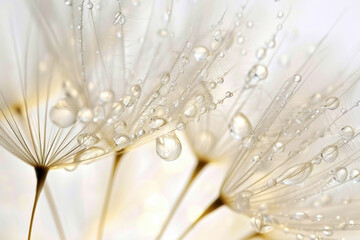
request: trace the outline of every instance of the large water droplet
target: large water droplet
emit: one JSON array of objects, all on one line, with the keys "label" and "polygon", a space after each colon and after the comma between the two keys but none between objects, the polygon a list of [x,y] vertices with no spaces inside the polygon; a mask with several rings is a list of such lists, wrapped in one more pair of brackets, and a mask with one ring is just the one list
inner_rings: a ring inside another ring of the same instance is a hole
[{"label": "large water droplet", "polygon": [[268,75],[268,71],[266,66],[259,64],[258,64],[254,66],[253,67],[250,71],[249,70],[247,82],[252,86],[256,85],[260,80],[262,80],[266,79]]},{"label": "large water droplet", "polygon": [[272,231],[274,227],[273,228],[273,223],[272,219],[268,216],[267,215],[257,214],[251,218],[251,223],[255,231],[259,233],[266,233]]},{"label": "large water droplet", "polygon": [[246,116],[244,114],[240,113],[236,113],[232,118],[230,123],[229,125],[230,133],[233,138],[238,141],[241,141],[252,133],[252,127],[250,122]]},{"label": "large water droplet", "polygon": [[182,148],[180,140],[178,138],[175,133],[171,133],[161,136],[156,139],[156,151],[159,156],[163,159],[168,161],[172,161],[177,159],[180,156]]},{"label": "large water droplet", "polygon": [[72,110],[71,107],[70,103],[65,99],[61,99],[52,107],[49,114],[50,116],[50,120],[56,125],[61,128],[65,128],[70,126],[75,123],[76,119],[76,116]]},{"label": "large water droplet", "polygon": [[207,48],[200,46],[195,48],[194,47],[193,53],[194,51],[194,57],[196,61],[199,61],[206,60],[209,54],[209,52]]},{"label": "large water droplet", "polygon": [[81,133],[77,138],[78,143],[81,145],[85,146],[86,148],[94,145],[99,142],[100,139],[97,136],[86,133]]},{"label": "large water droplet", "polygon": [[341,129],[341,134],[342,138],[346,141],[349,141],[354,135],[354,129],[350,126],[346,126]]},{"label": "large water droplet", "polygon": [[310,163],[302,163],[304,164],[299,164],[292,167],[287,170],[277,178],[277,182],[279,182],[286,185],[295,185],[301,183],[309,176],[312,171],[312,166],[314,166]]},{"label": "large water droplet", "polygon": [[123,134],[119,134],[121,135],[118,135],[114,137],[114,141],[117,146],[124,147],[130,143],[130,139],[127,135]]},{"label": "large water droplet", "polygon": [[197,112],[197,107],[193,104],[190,105],[185,109],[184,114],[187,118],[194,118],[196,116]]},{"label": "large water droplet", "polygon": [[104,154],[105,153],[104,149],[103,149],[99,147],[92,147],[80,153],[75,156],[76,161],[83,161],[92,160],[92,159],[100,156]]},{"label": "large water droplet", "polygon": [[325,162],[330,163],[334,161],[338,155],[338,150],[337,146],[330,145],[323,149],[321,155],[322,158]]},{"label": "large water droplet", "polygon": [[323,106],[327,109],[333,110],[337,108],[338,108],[338,107],[340,103],[338,98],[334,97],[330,97],[325,100],[325,105]]},{"label": "large water droplet", "polygon": [[335,174],[334,172],[333,178],[334,180],[340,183],[345,182],[346,178],[347,180],[348,173],[347,169],[343,167],[339,167],[335,169]]},{"label": "large water droplet", "polygon": [[82,122],[86,123],[90,122],[93,118],[94,116],[92,110],[88,108],[85,108],[81,109],[78,113],[77,118]]}]

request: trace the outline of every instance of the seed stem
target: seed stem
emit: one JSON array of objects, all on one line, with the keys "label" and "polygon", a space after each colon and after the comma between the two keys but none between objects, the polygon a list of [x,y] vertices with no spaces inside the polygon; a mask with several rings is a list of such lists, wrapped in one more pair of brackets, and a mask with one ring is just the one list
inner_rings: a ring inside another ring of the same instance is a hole
[{"label": "seed stem", "polygon": [[31,238],[33,222],[37,204],[38,200],[42,190],[47,176],[48,170],[49,169],[43,166],[38,166],[34,168],[36,174],[37,182],[35,195],[30,222],[28,234],[28,240],[32,239]]},{"label": "seed stem", "polygon": [[123,152],[117,152],[116,156],[115,156],[110,177],[107,188],[105,199],[103,206],[102,213],[99,224],[98,233],[97,239],[100,240],[102,239],[102,237],[106,220],[107,213],[109,205],[110,200],[112,193],[113,184],[115,179],[117,168],[121,159],[124,154]]},{"label": "seed stem", "polygon": [[46,185],[45,183],[44,188],[45,195],[48,201],[49,206],[55,222],[58,232],[59,236],[61,240],[65,240],[66,239],[64,229],[63,229],[59,214],[58,213],[55,203],[54,199],[51,193],[50,188],[47,183]]},{"label": "seed stem", "polygon": [[189,180],[184,188],[181,193],[176,200],[176,201],[166,219],[161,229],[156,238],[156,240],[160,240],[162,237],[165,231],[168,226],[182,201],[190,187],[193,183],[200,173],[208,163],[207,161],[198,160],[194,170]]},{"label": "seed stem", "polygon": [[201,220],[213,212],[218,209],[222,206],[225,205],[224,202],[221,197],[219,197],[213,201],[199,217],[189,226],[186,229],[180,236],[178,239],[180,240],[184,238]]}]

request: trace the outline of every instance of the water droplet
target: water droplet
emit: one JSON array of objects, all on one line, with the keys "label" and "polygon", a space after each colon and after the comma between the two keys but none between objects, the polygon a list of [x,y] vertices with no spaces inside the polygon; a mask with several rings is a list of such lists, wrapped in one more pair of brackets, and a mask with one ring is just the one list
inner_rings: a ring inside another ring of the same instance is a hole
[{"label": "water droplet", "polygon": [[270,48],[274,48],[276,46],[276,42],[275,39],[270,40],[267,44],[267,47]]},{"label": "water droplet", "polygon": [[232,118],[230,123],[229,125],[230,133],[233,138],[238,141],[241,141],[252,133],[252,127],[250,122],[246,116],[244,114],[240,113],[236,113]]},{"label": "water droplet", "polygon": [[299,164],[292,167],[287,170],[277,178],[277,182],[279,182],[286,185],[295,185],[301,183],[309,176],[312,171],[312,166],[314,166],[310,163],[301,163],[303,164]]},{"label": "water droplet", "polygon": [[248,76],[249,79],[247,80],[249,85],[253,86],[257,84],[260,80],[265,80],[268,75],[268,71],[266,66],[260,64],[256,64],[258,65],[253,66],[253,68],[249,71]]},{"label": "water droplet", "polygon": [[249,200],[253,193],[249,191],[243,191],[245,192],[241,192],[236,196],[235,211],[241,213],[245,213],[243,212],[249,210],[250,206],[250,202]]},{"label": "water droplet", "polygon": [[355,183],[356,183],[360,182],[360,171],[357,169],[352,169],[350,172],[350,179]]},{"label": "water droplet", "polygon": [[75,156],[76,161],[83,161],[92,160],[92,159],[100,156],[104,154],[105,153],[104,149],[103,149],[99,147],[92,147],[80,153]]},{"label": "water droplet", "polygon": [[93,6],[93,3],[89,1],[87,4],[88,9],[91,10],[92,10]]},{"label": "water droplet", "polygon": [[339,167],[335,169],[335,172],[333,176],[333,179],[338,182],[341,183],[345,181],[347,179],[348,173],[347,169],[343,167]]},{"label": "water droplet", "polygon": [[198,61],[206,60],[209,54],[209,52],[207,48],[200,46],[195,48],[194,49],[193,51],[195,60]]},{"label": "water droplet", "polygon": [[177,122],[176,129],[179,131],[183,131],[184,130],[186,126],[183,122],[179,122],[178,124]]},{"label": "water droplet", "polygon": [[330,145],[323,149],[321,155],[322,158],[325,162],[330,163],[334,161],[338,155],[338,150],[337,146]]},{"label": "water droplet", "polygon": [[279,11],[277,15],[278,18],[282,18],[284,15],[285,14],[281,11]]},{"label": "water droplet", "polygon": [[272,231],[274,227],[273,228],[273,223],[272,219],[269,216],[265,215],[260,214],[253,216],[251,219],[251,223],[255,231],[259,233],[266,233]]},{"label": "water droplet", "polygon": [[301,81],[302,78],[301,75],[297,74],[295,74],[293,79],[295,83],[296,81],[297,83]]},{"label": "water droplet", "polygon": [[100,92],[98,97],[100,102],[103,103],[108,103],[113,101],[114,99],[114,92],[111,90],[108,90]]},{"label": "water droplet", "polygon": [[284,150],[284,146],[281,142],[277,142],[273,147],[273,151],[276,152],[283,152]]},{"label": "water droplet", "polygon": [[99,142],[100,139],[97,136],[86,133],[81,133],[77,138],[78,143],[81,145],[83,145],[87,148],[94,145]]},{"label": "water droplet", "polygon": [[184,112],[184,115],[188,118],[194,118],[196,116],[197,112],[197,107],[193,104],[192,104],[186,108]]},{"label": "water droplet", "polygon": [[266,53],[267,53],[265,48],[259,48],[258,50],[257,48],[256,54],[256,58],[259,60],[261,60],[265,58],[266,57]]},{"label": "water droplet", "polygon": [[127,135],[123,134],[121,134],[114,137],[114,142],[117,146],[124,147],[130,143],[130,139]]},{"label": "water droplet", "polygon": [[115,18],[113,22],[114,25],[118,24],[122,25],[125,24],[126,20],[126,19],[123,13],[122,12],[118,12],[115,14]]},{"label": "water droplet", "polygon": [[337,108],[338,108],[338,107],[340,103],[338,98],[334,97],[329,97],[331,98],[327,98],[325,101],[325,105],[324,106],[326,109],[333,110]]},{"label": "water droplet", "polygon": [[65,0],[64,2],[66,6],[72,6],[72,0]]},{"label": "water droplet", "polygon": [[342,128],[341,129],[341,136],[345,141],[349,141],[354,135],[354,129],[350,126],[346,126]]},{"label": "water droplet", "polygon": [[253,26],[253,22],[251,21],[247,21],[246,27],[247,25],[248,28],[252,28]]},{"label": "water droplet", "polygon": [[76,116],[72,110],[69,101],[65,99],[61,99],[52,107],[49,114],[50,116],[50,120],[56,125],[61,128],[65,128],[70,126],[75,123],[76,119]]},{"label": "water droplet", "polygon": [[160,79],[160,83],[165,84],[167,84],[170,80],[170,74],[169,73],[165,73],[165,75],[164,73]]},{"label": "water droplet", "polygon": [[309,219],[309,218],[308,214],[302,211],[299,211],[295,213],[294,217],[296,220],[303,221]]},{"label": "water droplet", "polygon": [[245,41],[245,40],[244,36],[240,35],[239,35],[237,39],[237,43],[240,45],[242,45]]},{"label": "water droplet", "polygon": [[157,129],[165,125],[166,124],[166,120],[162,118],[158,117],[152,117],[149,122],[149,124],[150,128],[155,129]]},{"label": "water droplet", "polygon": [[160,29],[158,32],[158,36],[162,37],[163,38],[164,38],[168,37],[168,31],[165,29]]},{"label": "water droplet", "polygon": [[117,122],[114,126],[114,131],[118,133],[121,133],[127,126],[126,122],[120,120],[120,121]]},{"label": "water droplet", "polygon": [[168,161],[172,161],[177,159],[180,156],[182,148],[180,140],[178,138],[175,133],[171,133],[158,137],[156,140],[156,151],[159,156],[163,159]]},{"label": "water droplet", "polygon": [[77,117],[80,121],[86,123],[90,122],[93,118],[94,116],[92,110],[88,108],[84,108],[82,109],[78,112]]},{"label": "water droplet", "polygon": [[328,226],[324,226],[322,231],[324,235],[329,237],[330,236],[333,234],[333,230],[332,227]]},{"label": "water droplet", "polygon": [[133,85],[130,89],[129,91],[132,96],[132,97],[137,98],[139,98],[141,94],[141,86],[137,84],[135,85]]},{"label": "water droplet", "polygon": [[296,240],[303,240],[304,239],[304,235],[299,233],[297,234],[296,235]]}]

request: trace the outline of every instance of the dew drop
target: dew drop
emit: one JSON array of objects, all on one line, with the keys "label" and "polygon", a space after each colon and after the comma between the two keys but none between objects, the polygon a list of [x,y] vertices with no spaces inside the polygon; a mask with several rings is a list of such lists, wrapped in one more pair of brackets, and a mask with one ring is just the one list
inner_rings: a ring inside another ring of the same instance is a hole
[{"label": "dew drop", "polygon": [[330,163],[334,161],[338,155],[338,150],[337,146],[330,145],[323,149],[321,155],[322,158],[325,162]]},{"label": "dew drop", "polygon": [[328,226],[324,226],[322,230],[323,234],[328,237],[332,235],[333,234],[333,230],[332,227]]},{"label": "dew drop", "polygon": [[341,129],[341,136],[345,141],[349,141],[354,135],[354,129],[350,126],[346,126],[342,128]]},{"label": "dew drop", "polygon": [[233,138],[238,141],[241,141],[252,133],[252,127],[250,122],[246,116],[244,114],[240,113],[236,113],[232,118],[229,124],[230,133]]},{"label": "dew drop", "polygon": [[266,78],[268,75],[268,71],[266,66],[259,64],[258,64],[254,66],[253,67],[249,72],[248,75],[248,83],[252,86],[256,85],[258,82],[258,81],[266,79]]},{"label": "dew drop", "polygon": [[166,124],[166,120],[162,118],[158,117],[152,117],[149,122],[149,124],[150,128],[155,129],[157,129],[165,125]]},{"label": "dew drop", "polygon": [[180,123],[177,123],[176,128],[178,131],[182,131],[185,130],[186,125],[182,122],[178,122]]},{"label": "dew drop", "polygon": [[52,107],[49,114],[50,116],[50,120],[56,125],[61,128],[65,128],[70,126],[75,123],[76,119],[76,115],[74,113],[71,109],[70,102],[65,99],[61,99]]},{"label": "dew drop", "polygon": [[335,172],[333,176],[333,179],[338,182],[341,183],[345,182],[346,178],[347,180],[348,173],[347,169],[343,167],[339,167],[335,169]]},{"label": "dew drop", "polygon": [[121,134],[114,137],[114,142],[117,146],[124,147],[130,143],[130,139],[127,135],[123,134]]},{"label": "dew drop", "polygon": [[99,147],[92,147],[76,155],[75,158],[78,161],[83,161],[92,160],[92,159],[100,156],[104,154],[105,153],[104,149],[103,149]]},{"label": "dew drop", "polygon": [[269,216],[265,215],[260,214],[253,216],[251,219],[251,223],[255,231],[259,233],[266,233],[272,231],[274,227],[273,228],[273,223],[272,219]]},{"label": "dew drop", "polygon": [[281,142],[277,142],[273,147],[273,151],[276,152],[283,152],[285,147],[284,146]]},{"label": "dew drop", "polygon": [[161,136],[156,139],[156,151],[159,156],[163,159],[168,161],[172,161],[177,159],[180,156],[182,148],[180,140],[178,138],[175,133],[171,133]]},{"label": "dew drop", "polygon": [[193,104],[190,105],[185,109],[184,114],[187,118],[194,118],[196,116],[197,112],[197,107]]},{"label": "dew drop", "polygon": [[295,185],[301,183],[309,176],[312,171],[312,164],[310,163],[301,163],[303,164],[299,164],[292,167],[287,170],[277,178],[277,182],[279,182],[286,185]]},{"label": "dew drop", "polygon": [[206,60],[209,54],[209,52],[207,48],[200,46],[195,48],[194,47],[193,54],[196,61],[201,61]]},{"label": "dew drop", "polygon": [[279,19],[283,18],[284,14],[284,12],[280,11],[279,11],[277,15],[277,16]]},{"label": "dew drop", "polygon": [[257,59],[260,60],[264,59],[266,57],[266,53],[267,53],[265,48],[259,48],[258,50],[257,48],[256,55],[255,53]]},{"label": "dew drop", "polygon": [[170,80],[170,74],[169,73],[165,73],[165,75],[164,73],[160,79],[160,83],[165,84],[167,84]]},{"label": "dew drop", "polygon": [[66,6],[72,6],[72,0],[65,0],[64,2]]},{"label": "dew drop", "polygon": [[248,191],[243,191],[245,192],[240,192],[240,193],[236,195],[236,202],[234,208],[235,206],[235,211],[240,213],[244,213],[245,211],[249,210],[250,206],[250,198],[253,194],[252,192]]},{"label": "dew drop", "polygon": [[299,211],[295,213],[294,217],[296,220],[303,221],[309,219],[309,218],[308,214],[302,211]]},{"label": "dew drop", "polygon": [[117,122],[114,126],[114,131],[118,133],[121,133],[127,126],[126,122],[120,120],[120,121]]},{"label": "dew drop", "polygon": [[78,143],[81,145],[85,146],[87,148],[94,145],[100,141],[100,140],[97,136],[86,133],[81,133],[77,138]]},{"label": "dew drop", "polygon": [[133,85],[130,89],[129,91],[132,97],[139,98],[141,94],[141,86],[137,84],[135,85]]},{"label": "dew drop", "polygon": [[77,117],[80,121],[86,123],[90,122],[93,118],[94,116],[92,110],[88,108],[84,108],[82,109],[78,112]]},{"label": "dew drop", "polygon": [[299,82],[300,82],[302,78],[301,75],[297,74],[295,74],[293,78],[294,82],[298,83]]},{"label": "dew drop", "polygon": [[113,101],[114,99],[114,92],[111,90],[108,90],[100,92],[98,97],[100,102],[103,103],[108,103]]},{"label": "dew drop", "polygon": [[118,12],[115,14],[115,18],[113,22],[114,25],[118,24],[122,25],[125,24],[126,20],[126,19],[123,13],[122,12]]},{"label": "dew drop", "polygon": [[334,97],[329,97],[331,98],[327,98],[325,101],[325,105],[324,106],[326,109],[333,110],[337,108],[338,108],[338,107],[340,103],[338,98]]},{"label": "dew drop", "polygon": [[357,169],[352,169],[350,172],[350,179],[355,183],[356,183],[360,182],[360,171]]}]

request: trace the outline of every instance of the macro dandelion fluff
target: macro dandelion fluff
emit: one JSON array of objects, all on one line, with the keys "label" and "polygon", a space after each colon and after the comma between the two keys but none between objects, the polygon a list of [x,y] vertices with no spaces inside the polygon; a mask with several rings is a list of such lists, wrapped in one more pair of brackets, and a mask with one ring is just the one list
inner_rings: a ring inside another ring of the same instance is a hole
[{"label": "macro dandelion fluff", "polygon": [[[337,11],[321,28],[310,26],[317,34],[310,33],[297,42],[297,31],[288,31],[287,26],[298,25],[297,17],[304,14],[303,5],[323,10],[317,3],[293,3],[254,1],[128,1],[68,0],[54,2],[36,1],[26,2],[26,11],[15,8],[16,19],[6,30],[9,44],[4,47],[5,56],[12,56],[11,64],[1,65],[12,70],[3,75],[1,94],[0,142],[3,147],[35,169],[38,182],[28,236],[29,240],[38,199],[49,169],[65,168],[75,174],[80,163],[90,163],[113,153],[114,161],[110,171],[107,183],[104,199],[97,208],[102,210],[98,220],[90,226],[92,239],[107,239],[106,228],[112,225],[106,220],[113,220],[115,208],[111,208],[110,199],[117,188],[115,175],[123,159],[138,163],[134,158],[149,157],[141,149],[147,149],[148,143],[154,142],[153,152],[169,164],[175,164],[187,157],[180,155],[184,152],[193,152],[195,164],[182,188],[176,183],[169,188],[178,188],[172,207],[163,207],[160,219],[152,213],[141,219],[141,226],[154,227],[146,237],[158,239],[176,239],[191,238],[193,230],[203,218],[223,206],[248,216],[254,230],[251,234],[273,234],[274,238],[327,239],[354,236],[358,219],[352,208],[357,206],[356,183],[359,177],[357,162],[358,146],[358,100],[356,86],[359,75],[357,70],[358,44],[343,44],[346,39],[358,39],[357,34],[351,34],[344,23],[350,24],[348,12]],[[203,213],[192,213],[191,223],[173,234],[171,226],[184,200],[192,191],[193,185],[206,170],[219,163],[226,165],[229,169],[224,180],[220,171],[214,173],[222,185],[221,189],[215,189]],[[140,180],[149,181],[148,175],[152,173],[153,158],[137,167],[143,170]],[[147,205],[166,205],[170,202],[160,192]],[[136,226],[132,226],[124,232],[132,232],[125,239],[135,236]],[[116,204],[125,204],[121,196]],[[275,230],[283,230],[287,235],[282,235]],[[115,232],[111,239],[119,239]],[[136,186],[130,186],[131,191],[136,191]],[[341,5],[332,3],[334,9]],[[119,186],[128,185],[124,180]],[[18,79],[10,83],[6,79]]]}]

